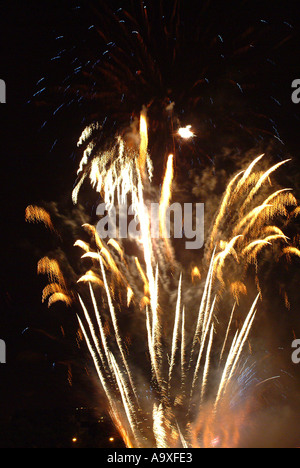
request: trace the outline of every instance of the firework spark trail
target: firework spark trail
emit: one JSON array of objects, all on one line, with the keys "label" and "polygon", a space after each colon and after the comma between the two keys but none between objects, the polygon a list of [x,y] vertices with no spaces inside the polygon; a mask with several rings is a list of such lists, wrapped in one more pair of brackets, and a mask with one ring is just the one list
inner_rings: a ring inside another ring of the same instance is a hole
[{"label": "firework spark trail", "polygon": [[227,329],[225,336],[225,337],[222,348],[220,355],[219,361],[221,364],[223,356],[224,352],[226,346],[229,333],[232,321],[236,307],[237,304],[235,303],[233,308],[231,314]]},{"label": "firework spark trail", "polygon": [[129,367],[125,353],[122,338],[120,334],[116,315],[110,292],[107,281],[104,266],[102,260],[101,255],[99,255],[99,260],[101,268],[107,298],[109,306],[109,310],[111,315],[113,325],[116,339],[122,359],[124,365],[126,369],[128,377],[130,381],[131,386],[137,401],[138,401],[138,396]]},{"label": "firework spark trail", "polygon": [[139,447],[139,439],[137,431],[136,424],[134,416],[134,407],[130,397],[128,389],[115,359],[111,352],[110,357],[114,371],[114,372],[120,392],[127,418],[135,439]]},{"label": "firework spark trail", "polygon": [[241,212],[243,212],[246,207],[253,199],[253,198],[258,191],[266,180],[270,177],[270,175],[274,172],[280,167],[290,161],[292,160],[288,159],[277,164],[272,167],[263,174],[255,186],[251,191],[243,204],[241,208]]},{"label": "firework spark trail", "polygon": [[215,403],[215,411],[219,403],[222,395],[226,390],[226,388],[236,368],[237,363],[244,346],[246,340],[250,332],[252,324],[256,314],[255,308],[259,298],[259,294],[253,304],[249,313],[240,332],[237,331],[232,343],[232,344],[224,369],[222,377],[220,383]]},{"label": "firework spark trail", "polygon": [[211,351],[213,342],[214,329],[214,325],[212,324],[208,343],[206,356],[204,369],[203,374],[203,378],[201,388],[201,405],[203,402],[205,393],[209,374],[210,358]]},{"label": "firework spark trail", "polygon": [[180,276],[178,288],[178,295],[175,315],[175,319],[174,326],[172,344],[171,357],[169,369],[169,389],[171,385],[172,374],[174,369],[175,363],[175,357],[177,349],[179,339],[180,323],[181,299],[181,294],[182,294],[181,290],[182,286],[182,276]]},{"label": "firework spark trail", "polygon": [[185,371],[186,363],[186,342],[185,323],[185,309],[183,306],[182,317],[182,321],[181,340],[181,376],[182,388],[184,392],[184,390],[186,375],[186,369]]},{"label": "firework spark trail", "polygon": [[148,135],[147,116],[147,112],[146,108],[144,108],[141,113],[140,120],[140,137],[141,141],[140,144],[139,161],[138,159],[139,170],[143,178],[145,177],[145,167],[147,159],[148,145]]},{"label": "firework spark trail", "polygon": [[209,331],[209,327],[210,327],[216,301],[216,296],[209,311],[209,315],[207,316],[203,325],[202,334],[200,341],[200,349],[197,357],[197,361],[193,377],[191,389],[190,399],[192,400],[193,395],[195,390],[196,382],[199,374],[201,361],[202,358],[207,336]]},{"label": "firework spark trail", "polygon": [[167,219],[166,214],[170,204],[171,194],[171,186],[173,179],[174,174],[173,161],[174,157],[173,155],[169,155],[167,163],[166,171],[162,187],[161,194],[161,198],[159,208],[159,219],[160,233],[166,245],[166,252],[169,258],[174,261],[173,257],[173,253],[172,249],[170,245],[170,232],[167,231],[166,220]]},{"label": "firework spark trail", "polygon": [[[95,314],[98,326],[102,344],[108,364],[110,364],[111,360],[110,359],[109,348],[107,340],[102,321],[101,316],[99,312],[96,300],[93,289],[91,283],[89,283],[89,288]],[[104,360],[103,359],[103,364],[106,369],[106,364]],[[112,371],[111,366],[110,369]],[[84,303],[83,306],[84,308]]]}]

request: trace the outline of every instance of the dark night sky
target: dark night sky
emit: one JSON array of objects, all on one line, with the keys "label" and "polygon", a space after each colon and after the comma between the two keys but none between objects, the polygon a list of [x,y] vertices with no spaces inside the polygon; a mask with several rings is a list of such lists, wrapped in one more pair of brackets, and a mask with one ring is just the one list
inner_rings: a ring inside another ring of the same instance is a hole
[{"label": "dark night sky", "polygon": [[[47,107],[38,107],[26,103],[36,91],[36,83],[41,77],[55,72],[50,59],[56,54],[58,45],[54,38],[63,33],[75,39],[79,22],[73,8],[76,2],[50,1],[25,1],[8,0],[0,3],[1,58],[0,63],[0,78],[5,80],[7,85],[7,104],[0,106],[1,191],[2,249],[0,292],[1,297],[0,322],[0,339],[5,339],[7,346],[7,365],[0,365],[0,438],[12,416],[23,410],[34,412],[42,409],[63,408],[67,410],[78,405],[96,405],[96,391],[87,378],[74,370],[73,388],[67,382],[68,361],[83,359],[70,344],[61,339],[60,324],[72,331],[74,321],[62,307],[53,312],[40,304],[42,282],[36,275],[36,263],[42,254],[41,246],[50,239],[37,228],[24,224],[24,213],[26,206],[44,200],[48,201],[69,197],[76,175],[77,163],[70,157],[76,144],[79,131],[71,129],[66,122],[67,132],[54,124],[40,132],[41,123],[48,118]],[[299,33],[291,42],[290,54],[283,57],[280,72],[275,71],[281,82],[279,99],[284,103],[277,116],[278,125],[286,143],[287,152],[293,153],[295,170],[299,173],[297,162],[300,157],[299,144],[300,108],[291,103],[291,81],[300,77],[299,56],[300,48]],[[274,2],[270,1],[259,2],[263,12],[273,17],[280,16],[293,23],[300,34],[300,13],[292,6],[296,2]],[[56,138],[60,139],[52,152],[50,150]],[[300,332],[300,325],[294,322],[294,327]],[[30,331],[23,332],[28,326]]]}]

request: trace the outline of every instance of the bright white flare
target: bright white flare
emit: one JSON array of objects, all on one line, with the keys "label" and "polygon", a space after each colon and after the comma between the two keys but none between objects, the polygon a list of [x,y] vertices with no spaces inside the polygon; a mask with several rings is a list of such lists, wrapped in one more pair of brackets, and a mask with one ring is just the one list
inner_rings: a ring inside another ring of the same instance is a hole
[{"label": "bright white flare", "polygon": [[192,126],[190,125],[188,125],[188,126],[180,128],[178,131],[179,136],[184,139],[189,139],[194,137],[195,135],[191,130]]}]

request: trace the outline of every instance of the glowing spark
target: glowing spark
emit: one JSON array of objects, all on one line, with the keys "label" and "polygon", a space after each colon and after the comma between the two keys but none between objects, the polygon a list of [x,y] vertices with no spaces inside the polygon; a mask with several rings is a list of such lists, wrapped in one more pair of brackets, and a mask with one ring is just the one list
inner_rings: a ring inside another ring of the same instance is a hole
[{"label": "glowing spark", "polygon": [[187,127],[183,127],[178,130],[178,134],[181,138],[185,139],[189,139],[194,137],[195,135],[191,130],[192,126],[190,125],[185,126]]},{"label": "glowing spark", "polygon": [[181,341],[181,372],[182,386],[184,386],[185,382],[185,376],[186,378],[185,372],[186,360],[185,362],[186,350],[186,343],[185,324],[185,310],[183,307],[182,316],[182,322]]},{"label": "glowing spark", "polygon": [[223,219],[225,212],[228,207],[228,204],[230,199],[232,195],[232,191],[233,187],[237,180],[243,172],[240,172],[232,179],[227,188],[217,216],[215,221],[211,235],[211,249],[215,244],[215,239],[216,235],[218,232],[220,224]]},{"label": "glowing spark", "polygon": [[158,404],[154,403],[153,410],[153,429],[157,445],[157,448],[168,448],[167,435],[167,433],[165,427],[165,415],[162,404],[156,405]]},{"label": "glowing spark", "polygon": [[42,302],[46,302],[45,301],[48,297],[54,293],[65,293],[65,291],[61,286],[60,284],[54,283],[50,283],[43,289],[42,298]]},{"label": "glowing spark", "polygon": [[244,346],[246,340],[250,332],[252,324],[256,314],[255,308],[259,298],[259,294],[253,304],[240,333],[236,332],[236,334],[233,340],[231,348],[225,365],[218,392],[215,402],[215,411],[219,403],[222,395],[226,388],[235,370],[240,355]]},{"label": "glowing spark", "polygon": [[245,284],[240,281],[235,281],[237,282],[232,283],[230,287],[232,294],[238,305],[239,303],[239,299],[240,295],[247,295],[247,288]]},{"label": "glowing spark", "polygon": [[201,301],[196,328],[192,345],[189,367],[191,366],[192,361],[195,349],[201,330],[203,326],[205,314],[208,309],[207,304],[209,296],[211,289],[213,275],[214,259],[214,255],[211,260],[210,266],[206,281],[204,290]]},{"label": "glowing spark", "polygon": [[105,271],[103,262],[101,257],[99,254],[99,258],[103,279],[105,288],[109,306],[109,309],[111,316],[115,333],[116,339],[123,362],[127,372],[128,377],[130,381],[132,388],[137,400],[138,399],[135,387],[133,381],[130,369],[129,368],[124,348],[122,339],[120,333],[116,315],[108,285]]},{"label": "glowing spark", "polygon": [[208,344],[207,348],[207,352],[206,356],[204,369],[203,374],[203,379],[201,389],[201,402],[203,402],[204,397],[206,389],[207,381],[209,373],[210,357],[212,347],[214,331],[214,325],[212,325]]},{"label": "glowing spark", "polygon": [[131,288],[129,286],[127,289],[127,307],[129,307],[131,303],[132,299],[134,295],[134,294]]},{"label": "glowing spark", "polygon": [[135,261],[137,268],[144,283],[144,293],[147,294],[149,293],[149,282],[143,270],[137,257],[135,257]]},{"label": "glowing spark", "polygon": [[216,273],[221,282],[223,282],[222,275],[221,273],[226,259],[229,255],[233,255],[236,259],[238,263],[238,257],[234,248],[234,246],[238,239],[239,239],[243,236],[240,235],[235,237],[225,246],[225,247],[223,251],[216,256],[214,261],[215,263]]},{"label": "glowing spark", "polygon": [[242,177],[238,183],[236,188],[233,193],[233,195],[234,197],[247,182],[255,166],[264,156],[264,154],[263,154],[258,157],[252,162],[244,173],[243,177]]},{"label": "glowing spark", "polygon": [[124,259],[124,254],[122,249],[118,243],[118,242],[113,239],[110,239],[107,244],[112,246],[118,253],[120,256],[123,261]]},{"label": "glowing spark", "polygon": [[201,280],[201,275],[200,271],[198,267],[194,267],[192,270],[191,274],[191,278],[193,283],[197,280],[195,279]]},{"label": "glowing spark", "polygon": [[224,351],[226,347],[228,337],[231,325],[235,310],[236,306],[236,304],[235,304],[232,310],[232,311],[228,325],[225,337],[223,344],[223,346],[220,355],[220,362],[221,362],[223,357]]},{"label": "glowing spark", "polygon": [[135,425],[133,405],[130,398],[129,394],[128,389],[124,380],[122,377],[120,370],[113,355],[110,354],[111,359],[113,368],[122,399],[124,408],[132,431],[135,439],[138,443],[138,436],[136,430],[136,425]]}]

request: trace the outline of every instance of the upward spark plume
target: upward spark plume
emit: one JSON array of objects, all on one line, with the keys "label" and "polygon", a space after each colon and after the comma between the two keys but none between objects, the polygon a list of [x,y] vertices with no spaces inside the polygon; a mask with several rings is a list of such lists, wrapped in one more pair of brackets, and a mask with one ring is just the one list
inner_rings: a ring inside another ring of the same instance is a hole
[{"label": "upward spark plume", "polygon": [[140,120],[140,135],[141,143],[140,141],[139,162],[139,169],[141,174],[144,179],[145,175],[145,167],[147,159],[148,143],[148,137],[147,116],[147,112],[145,107],[141,113]]},{"label": "upward spark plume", "polygon": [[[238,387],[238,377],[245,364],[246,344],[250,343],[252,326],[259,309],[260,291],[247,313],[234,320],[239,308],[240,296],[248,294],[244,277],[248,267],[259,262],[259,257],[265,249],[284,243],[283,254],[300,256],[298,249],[289,245],[289,240],[273,221],[278,216],[288,217],[290,206],[295,210],[296,201],[288,190],[278,190],[270,195],[263,204],[255,198],[270,176],[286,162],[275,165],[264,173],[253,171],[264,156],[257,157],[247,169],[234,176],[227,188],[214,222],[208,244],[209,264],[204,285],[199,284],[202,276],[198,267],[192,269],[192,287],[202,291],[197,314],[187,308],[185,293],[187,278],[184,272],[179,272],[176,299],[163,300],[164,270],[167,266],[174,272],[172,247],[165,228],[165,217],[172,195],[171,187],[174,176],[174,155],[169,155],[161,192],[159,216],[162,243],[152,240],[148,206],[145,202],[147,187],[151,186],[152,165],[148,151],[147,117],[144,109],[141,114],[139,146],[129,148],[120,136],[111,150],[95,156],[91,165],[85,152],[78,171],[80,179],[73,193],[73,202],[77,201],[80,186],[89,175],[92,185],[111,209],[123,204],[130,198],[134,215],[140,224],[140,236],[137,243],[138,254],[131,263],[122,245],[114,239],[105,242],[91,225],[83,226],[89,231],[96,246],[95,250],[87,243],[79,240],[75,243],[93,263],[93,270],[89,269],[79,280],[80,285],[88,284],[90,305],[79,295],[83,318],[78,315],[78,321],[107,399],[108,410],[127,447],[151,447],[168,448],[182,447],[239,446],[239,431],[233,426],[221,424],[224,414],[233,411],[232,418],[239,418],[230,405],[232,390]],[[44,290],[43,300],[52,295],[65,293],[66,287],[58,264],[45,257],[39,263],[37,272],[48,274],[50,285]],[[134,352],[126,346],[121,321],[122,309],[131,307],[134,312],[133,321],[138,318],[138,327],[143,337],[141,345],[133,332]],[[135,352],[148,356],[139,375]],[[223,291],[231,292],[231,305],[222,306]],[[83,144],[86,138],[92,138],[92,129],[85,129],[78,143]],[[139,389],[140,381],[145,381],[148,388],[147,399]],[[108,334],[105,328],[106,323],[110,325]],[[243,277],[239,277],[239,268],[243,273]],[[249,383],[249,396],[253,390]],[[97,304],[101,298],[102,308]],[[138,282],[143,284],[141,292]]]}]

